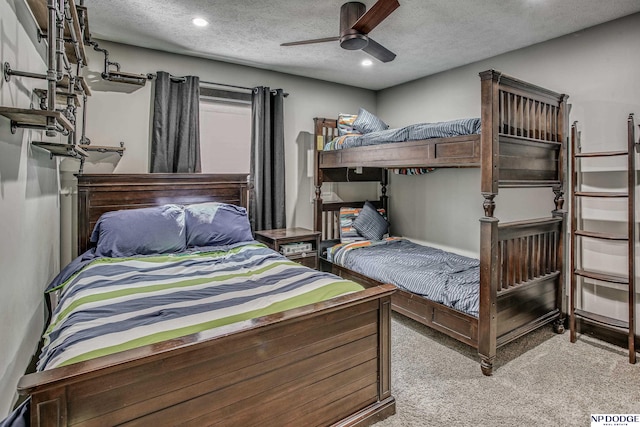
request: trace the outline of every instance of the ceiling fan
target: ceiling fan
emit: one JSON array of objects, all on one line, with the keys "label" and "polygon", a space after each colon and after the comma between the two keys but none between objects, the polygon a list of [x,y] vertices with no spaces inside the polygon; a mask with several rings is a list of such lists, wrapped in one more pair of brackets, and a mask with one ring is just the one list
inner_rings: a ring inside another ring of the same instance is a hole
[{"label": "ceiling fan", "polygon": [[294,42],[282,43],[281,46],[291,46],[335,41],[339,41],[342,48],[349,50],[362,50],[370,55],[383,62],[388,62],[393,60],[397,56],[395,54],[370,38],[368,34],[385,19],[396,9],[400,6],[398,0],[379,0],[366,12],[366,5],[360,2],[348,2],[342,5],[340,11],[340,35],[335,37],[298,41]]}]

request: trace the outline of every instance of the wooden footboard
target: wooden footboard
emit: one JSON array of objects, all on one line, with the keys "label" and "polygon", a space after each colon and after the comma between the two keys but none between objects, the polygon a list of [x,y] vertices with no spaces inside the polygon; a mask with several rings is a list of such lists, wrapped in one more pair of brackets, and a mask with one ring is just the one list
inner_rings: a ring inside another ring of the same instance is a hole
[{"label": "wooden footboard", "polygon": [[548,322],[559,318],[561,311],[561,293],[563,285],[562,268],[562,239],[563,217],[552,218],[501,224],[498,228],[498,259],[499,273],[497,287],[497,314],[498,318],[497,337],[497,346],[500,346]]},{"label": "wooden footboard", "polygon": [[[486,375],[491,375],[497,348],[542,325],[561,318],[562,314],[563,270],[563,236],[564,212],[556,210],[552,218],[500,224],[494,216],[481,218],[480,297],[478,351],[481,358],[481,368]],[[561,332],[560,325],[556,331]]]},{"label": "wooden footboard", "polygon": [[320,303],[256,319],[251,329],[212,339],[203,339],[193,335],[64,367],[24,376],[19,383],[19,392],[31,396],[31,426],[175,425],[179,424],[244,426],[259,425],[368,425],[395,413],[395,402],[390,391],[390,299],[394,286],[380,286]]}]

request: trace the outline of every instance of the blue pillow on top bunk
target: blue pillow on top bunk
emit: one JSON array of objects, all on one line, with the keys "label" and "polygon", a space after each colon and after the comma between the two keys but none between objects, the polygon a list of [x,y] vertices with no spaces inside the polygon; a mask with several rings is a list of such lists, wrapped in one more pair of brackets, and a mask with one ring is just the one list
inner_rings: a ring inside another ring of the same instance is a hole
[{"label": "blue pillow on top bunk", "polygon": [[369,240],[381,240],[388,231],[389,224],[385,218],[379,212],[372,203],[367,201],[361,211],[355,219],[353,223],[353,226],[359,234]]},{"label": "blue pillow on top bunk", "polygon": [[128,257],[138,255],[146,255],[179,252],[186,249],[185,225],[184,209],[180,206],[174,204],[155,207],[114,211],[104,213],[98,220],[91,235],[90,241],[97,243],[95,255],[106,257]]},{"label": "blue pillow on top bunk", "polygon": [[353,123],[353,126],[355,130],[363,134],[385,130],[389,128],[389,126],[376,116],[373,114],[362,108],[360,108],[357,117]]},{"label": "blue pillow on top bunk", "polygon": [[230,204],[213,202],[208,203],[194,204],[185,207],[186,237],[188,247],[224,246],[242,242],[254,241],[247,213],[245,208]]}]

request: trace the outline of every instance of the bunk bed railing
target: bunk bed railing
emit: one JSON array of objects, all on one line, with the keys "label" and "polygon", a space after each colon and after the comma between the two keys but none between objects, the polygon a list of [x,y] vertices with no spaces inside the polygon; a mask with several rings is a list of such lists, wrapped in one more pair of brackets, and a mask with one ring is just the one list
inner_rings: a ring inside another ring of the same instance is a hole
[{"label": "bunk bed railing", "polygon": [[316,144],[315,151],[323,151],[325,143],[330,141],[338,136],[337,119],[317,118],[314,119],[315,123],[315,135],[316,139],[315,144]]},{"label": "bunk bed railing", "polygon": [[500,134],[515,136],[545,141],[560,142],[562,137],[562,132],[559,132],[559,112],[558,99],[550,97],[525,95],[509,88],[503,88],[499,90]]},{"label": "bunk bed railing", "polygon": [[498,225],[498,263],[499,269],[498,273],[497,288],[498,293],[512,289],[518,286],[531,283],[541,279],[549,279],[561,273],[561,266],[558,260],[561,244],[562,218],[555,217],[536,220],[506,223]]},{"label": "bunk bed railing", "polygon": [[535,187],[558,186],[562,185],[564,177],[565,160],[563,156],[566,132],[566,104],[567,96],[508,76],[494,70],[488,70],[480,74],[482,81],[482,131],[481,135],[482,155],[482,193],[498,194],[498,187]]}]

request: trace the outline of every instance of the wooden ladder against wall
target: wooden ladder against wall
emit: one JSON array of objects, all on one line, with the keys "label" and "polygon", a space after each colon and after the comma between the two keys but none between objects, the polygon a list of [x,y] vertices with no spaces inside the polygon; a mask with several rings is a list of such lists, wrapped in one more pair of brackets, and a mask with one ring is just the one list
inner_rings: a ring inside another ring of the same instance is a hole
[{"label": "wooden ladder against wall", "polygon": [[[571,128],[571,197],[572,203],[570,248],[571,268],[571,281],[569,317],[571,342],[575,342],[577,337],[577,321],[603,328],[614,333],[624,333],[627,337],[629,353],[629,363],[636,363],[635,326],[636,322],[635,261],[635,245],[637,241],[637,235],[635,215],[635,196],[636,184],[635,157],[638,144],[635,143],[633,114],[630,114],[627,123],[628,144],[626,150],[583,153],[580,146],[580,139],[576,122]],[[580,290],[587,279],[611,284],[618,287],[625,287],[628,295],[628,318],[623,320],[582,309]],[[626,191],[583,191],[583,171],[580,159],[600,159],[625,156],[627,160],[626,172],[627,178]],[[605,200],[624,199],[627,205],[626,233],[613,233],[587,230],[583,215],[583,202],[587,197]],[[589,261],[585,262],[583,238],[604,242],[627,242],[627,272],[622,274],[606,273],[589,268]]]},{"label": "wooden ladder against wall", "polygon": [[[635,325],[636,297],[635,282],[636,274],[634,265],[635,257],[635,245],[638,240],[636,228],[635,205],[636,174],[635,159],[639,144],[635,142],[633,114],[630,114],[627,122],[628,130],[628,150],[582,153],[580,145],[577,123],[573,123],[571,135],[572,145],[571,168],[572,172],[571,189],[572,210],[571,223],[570,255],[571,259],[570,300],[570,340],[575,343],[577,331],[577,320],[616,332],[626,334],[628,338],[629,362],[633,364],[636,360]],[[626,287],[628,291],[628,320],[622,320],[578,308],[578,293],[582,288],[585,278]],[[627,156],[627,192],[606,191],[602,192],[582,191],[583,179],[580,159],[590,158],[594,159],[621,156]],[[587,230],[584,224],[582,209],[583,198],[624,199],[628,203],[626,233],[617,234]],[[590,270],[583,258],[582,238],[610,241],[627,242],[628,268],[626,274],[612,274]]]}]

